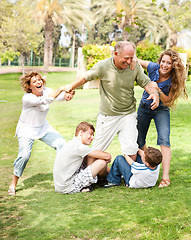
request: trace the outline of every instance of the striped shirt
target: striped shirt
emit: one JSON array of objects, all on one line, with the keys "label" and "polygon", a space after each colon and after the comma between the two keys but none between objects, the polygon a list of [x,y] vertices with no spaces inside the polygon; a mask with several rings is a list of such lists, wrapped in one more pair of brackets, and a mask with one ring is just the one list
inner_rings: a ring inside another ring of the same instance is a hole
[{"label": "striped shirt", "polygon": [[160,165],[159,165],[154,169],[152,169],[148,167],[143,163],[143,164],[135,162],[131,164],[131,171],[133,175],[132,175],[130,179],[129,186],[131,188],[146,188],[155,186],[156,183],[158,179],[160,167]]}]

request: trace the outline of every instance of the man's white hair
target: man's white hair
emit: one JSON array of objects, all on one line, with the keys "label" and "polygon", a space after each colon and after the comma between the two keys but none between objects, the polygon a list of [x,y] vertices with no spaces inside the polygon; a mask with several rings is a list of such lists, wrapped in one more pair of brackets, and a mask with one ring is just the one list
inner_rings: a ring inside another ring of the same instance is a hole
[{"label": "man's white hair", "polygon": [[127,41],[120,41],[118,42],[117,42],[114,48],[114,52],[115,51],[119,53],[121,53],[121,52],[125,46],[130,46],[134,48],[135,50],[135,44],[131,42]]}]

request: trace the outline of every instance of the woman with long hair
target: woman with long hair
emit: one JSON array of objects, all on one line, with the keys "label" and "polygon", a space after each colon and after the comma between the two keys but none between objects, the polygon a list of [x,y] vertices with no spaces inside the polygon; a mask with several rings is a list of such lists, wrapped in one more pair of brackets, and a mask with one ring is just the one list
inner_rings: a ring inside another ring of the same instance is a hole
[{"label": "woman with long hair", "polygon": [[170,165],[171,159],[170,136],[170,108],[174,106],[179,96],[187,97],[186,86],[185,88],[186,74],[185,69],[181,59],[178,53],[174,50],[168,49],[161,54],[159,58],[157,64],[152,62],[139,59],[137,59],[138,63],[144,68],[147,69],[148,75],[152,81],[156,82],[158,86],[157,90],[160,98],[160,102],[158,107],[154,110],[151,110],[150,105],[153,100],[147,100],[149,94],[144,90],[139,106],[137,115],[138,141],[139,148],[146,149],[146,138],[150,123],[153,118],[154,120],[157,131],[158,137],[157,141],[157,145],[160,145],[163,157],[162,162],[162,167],[163,171],[162,180],[159,185],[159,187],[164,187],[169,186],[171,182],[169,176]]}]

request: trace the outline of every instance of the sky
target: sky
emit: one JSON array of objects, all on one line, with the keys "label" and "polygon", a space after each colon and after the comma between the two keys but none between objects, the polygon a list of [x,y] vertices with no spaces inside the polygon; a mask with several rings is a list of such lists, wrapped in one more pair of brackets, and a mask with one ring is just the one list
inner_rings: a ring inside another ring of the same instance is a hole
[{"label": "sky", "polygon": [[66,29],[65,25],[62,25],[61,33],[61,37],[59,42],[62,47],[69,47],[71,41],[71,37],[68,35],[66,35],[67,31],[67,27]]},{"label": "sky", "polygon": [[178,33],[178,39],[177,46],[186,48],[187,49],[191,47],[191,31],[183,30],[185,31],[183,31],[180,33]]}]

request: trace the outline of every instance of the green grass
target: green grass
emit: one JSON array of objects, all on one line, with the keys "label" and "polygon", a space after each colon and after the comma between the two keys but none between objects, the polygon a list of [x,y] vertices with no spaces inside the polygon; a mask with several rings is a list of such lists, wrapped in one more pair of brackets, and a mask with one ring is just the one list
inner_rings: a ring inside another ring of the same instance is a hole
[{"label": "green grass", "polygon": [[[191,239],[190,226],[190,208],[191,138],[190,132],[191,128],[191,100],[185,101],[180,99],[175,110],[171,112],[171,130],[172,160],[170,174],[172,183],[168,188],[158,189],[158,185],[150,189],[128,189],[123,186],[109,189],[96,188],[92,193],[83,193],[64,195],[54,192],[52,171],[56,152],[39,141],[35,141],[31,157],[22,177],[18,184],[16,196],[9,196],[7,192],[12,176],[13,164],[18,152],[18,142],[14,137],[16,125],[21,112],[23,91],[20,87],[18,79],[21,74],[6,74],[0,76],[0,134],[1,142],[0,146],[1,176],[1,239],[100,239],[117,239],[143,239],[170,240],[179,239],[186,240]],[[99,92],[96,88],[88,90],[77,90],[74,99],[68,103],[55,102],[51,105],[48,117],[49,123],[54,127],[68,140],[72,138],[77,124],[84,120],[95,124],[99,106]],[[76,72],[48,73],[47,78],[47,86],[54,89],[61,85],[67,84],[75,80]],[[120,154],[120,145],[116,137],[107,151],[111,153],[114,159],[116,155]],[[153,123],[149,129],[148,145],[156,147],[156,132]],[[142,89],[135,86],[135,91],[138,101],[140,100]],[[189,94],[191,94],[191,82],[186,82]]]}]

